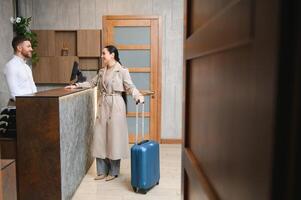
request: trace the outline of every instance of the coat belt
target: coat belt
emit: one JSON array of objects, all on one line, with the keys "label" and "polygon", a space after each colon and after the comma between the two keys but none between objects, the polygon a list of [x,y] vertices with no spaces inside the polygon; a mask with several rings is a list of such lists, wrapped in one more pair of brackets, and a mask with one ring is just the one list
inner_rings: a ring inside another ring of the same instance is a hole
[{"label": "coat belt", "polygon": [[[102,98],[102,103],[104,101],[104,97],[107,96],[113,96],[111,97],[116,96],[121,96],[121,93],[106,93],[102,92],[101,94]],[[110,109],[109,118],[110,120],[112,115],[113,109],[113,103],[114,99],[113,101],[114,98],[112,98],[112,104]]]},{"label": "coat belt", "polygon": [[106,96],[121,96],[121,93],[101,93],[101,95]]}]

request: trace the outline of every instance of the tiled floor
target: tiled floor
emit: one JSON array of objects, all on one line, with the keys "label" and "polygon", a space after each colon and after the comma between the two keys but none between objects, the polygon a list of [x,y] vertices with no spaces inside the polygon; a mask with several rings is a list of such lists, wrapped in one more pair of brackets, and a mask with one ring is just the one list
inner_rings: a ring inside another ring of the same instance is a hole
[{"label": "tiled floor", "polygon": [[160,174],[161,172],[160,184],[152,189],[145,195],[141,194],[137,194],[133,192],[130,182],[130,161],[129,159],[121,161],[121,172],[120,176],[116,179],[112,181],[107,182],[103,180],[96,181],[93,179],[95,175],[95,161],[88,172],[74,195],[73,200],[180,200],[181,198],[181,152],[181,145],[174,145],[160,144]]}]

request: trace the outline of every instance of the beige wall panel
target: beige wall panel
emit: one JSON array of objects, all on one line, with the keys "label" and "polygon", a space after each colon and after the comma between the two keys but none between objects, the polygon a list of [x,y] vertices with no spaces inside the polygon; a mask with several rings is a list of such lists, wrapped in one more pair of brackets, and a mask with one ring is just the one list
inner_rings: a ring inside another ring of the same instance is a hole
[{"label": "beige wall panel", "polygon": [[181,106],[183,93],[182,89],[182,85],[183,75],[183,68],[179,67],[179,63],[182,63],[182,49],[178,48],[183,46],[182,44],[177,37],[171,35],[166,41],[166,51],[167,55],[166,57],[168,65],[162,68],[165,72],[165,77],[161,77],[164,79],[162,89],[164,92],[162,104],[163,108],[162,119],[168,120],[168,123],[162,123],[162,130],[165,130],[164,134],[164,138],[177,138],[177,139],[181,138],[181,134],[179,131],[182,127],[182,123],[172,123],[175,122],[181,122],[182,118],[182,108]]},{"label": "beige wall panel", "polygon": [[[57,4],[57,0],[48,1],[42,0],[33,0],[32,9],[32,17],[34,20],[34,22],[32,28],[35,29],[52,29],[57,26],[59,17],[57,17],[58,13],[57,11],[59,5]],[[23,15],[22,12],[21,15]],[[29,12],[28,15],[30,15]]]},{"label": "beige wall panel", "polygon": [[9,93],[6,82],[3,72],[3,69],[6,62],[12,57],[13,51],[12,47],[11,46],[11,41],[13,37],[13,27],[10,21],[10,17],[13,16],[13,7],[12,0],[0,0],[0,23],[1,27],[0,36],[1,45],[0,52],[0,108],[1,108],[7,104],[9,97]]},{"label": "beige wall panel", "polygon": [[151,15],[152,13],[152,1],[148,0],[128,0],[124,1],[116,0],[111,0],[110,2],[109,0],[108,11],[111,15]]},{"label": "beige wall panel", "polygon": [[184,17],[183,13],[184,5],[184,1],[180,0],[181,1],[172,1],[172,7],[171,30],[172,30],[181,35],[182,35],[182,31],[178,31],[182,29],[183,29],[183,21]]},{"label": "beige wall panel", "polygon": [[[23,0],[18,2],[19,4],[19,12],[22,13],[22,16],[27,17],[28,17],[32,16],[32,9],[33,0]],[[34,17],[32,20],[32,26],[34,23]]]},{"label": "beige wall panel", "polygon": [[183,72],[182,64],[183,52],[183,11],[184,1],[177,1],[167,0],[163,1],[157,0],[153,0],[153,15],[161,15],[163,19],[162,22],[162,36],[163,34],[162,43],[162,112],[162,118],[163,120],[161,124],[162,134],[163,139],[177,138],[177,139],[181,138],[182,122],[182,108],[183,92],[182,88]]},{"label": "beige wall panel", "polygon": [[56,29],[79,29],[80,8],[79,1],[80,0],[71,0],[73,1],[67,0],[55,0],[57,1],[58,17],[58,21],[55,23],[57,24]]},{"label": "beige wall panel", "polygon": [[96,26],[96,18],[94,17],[96,14],[96,8],[97,10],[96,4],[96,0],[80,0],[79,21],[79,25],[80,29],[94,29]]},{"label": "beige wall panel", "polygon": [[95,0],[96,2],[96,12],[95,17],[96,27],[94,28],[98,29],[102,29],[102,17],[103,15],[107,15],[108,13],[108,0]]}]

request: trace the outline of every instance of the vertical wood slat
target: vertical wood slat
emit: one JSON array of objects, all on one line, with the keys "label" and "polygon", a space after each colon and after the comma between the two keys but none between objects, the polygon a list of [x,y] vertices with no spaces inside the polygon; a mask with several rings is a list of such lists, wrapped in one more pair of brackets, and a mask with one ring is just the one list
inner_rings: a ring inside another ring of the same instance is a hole
[{"label": "vertical wood slat", "polygon": [[[152,20],[150,21],[151,27],[151,74],[150,72],[151,86],[150,84],[151,91],[156,91],[156,93],[158,93],[159,86],[158,83],[158,62],[159,64],[158,57],[158,50],[159,46],[158,41],[159,35],[158,24],[158,20]],[[157,114],[161,112],[159,112],[158,107],[159,99],[157,94],[154,94],[156,95],[150,96],[150,107],[151,111],[150,124],[150,128],[151,138],[156,138],[157,141],[160,141],[160,136],[158,126],[159,119],[158,118],[160,115]]]}]

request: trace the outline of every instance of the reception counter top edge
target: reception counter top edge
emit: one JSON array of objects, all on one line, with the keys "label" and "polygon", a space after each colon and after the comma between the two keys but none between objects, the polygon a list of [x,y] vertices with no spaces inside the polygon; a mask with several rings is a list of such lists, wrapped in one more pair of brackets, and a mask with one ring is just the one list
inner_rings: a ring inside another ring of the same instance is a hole
[{"label": "reception counter top edge", "polygon": [[48,90],[44,91],[41,91],[36,93],[25,95],[20,96],[16,96],[16,99],[23,98],[41,98],[45,97],[49,98],[57,98],[72,94],[84,91],[91,88],[85,88],[73,89],[57,88],[55,89]]}]

